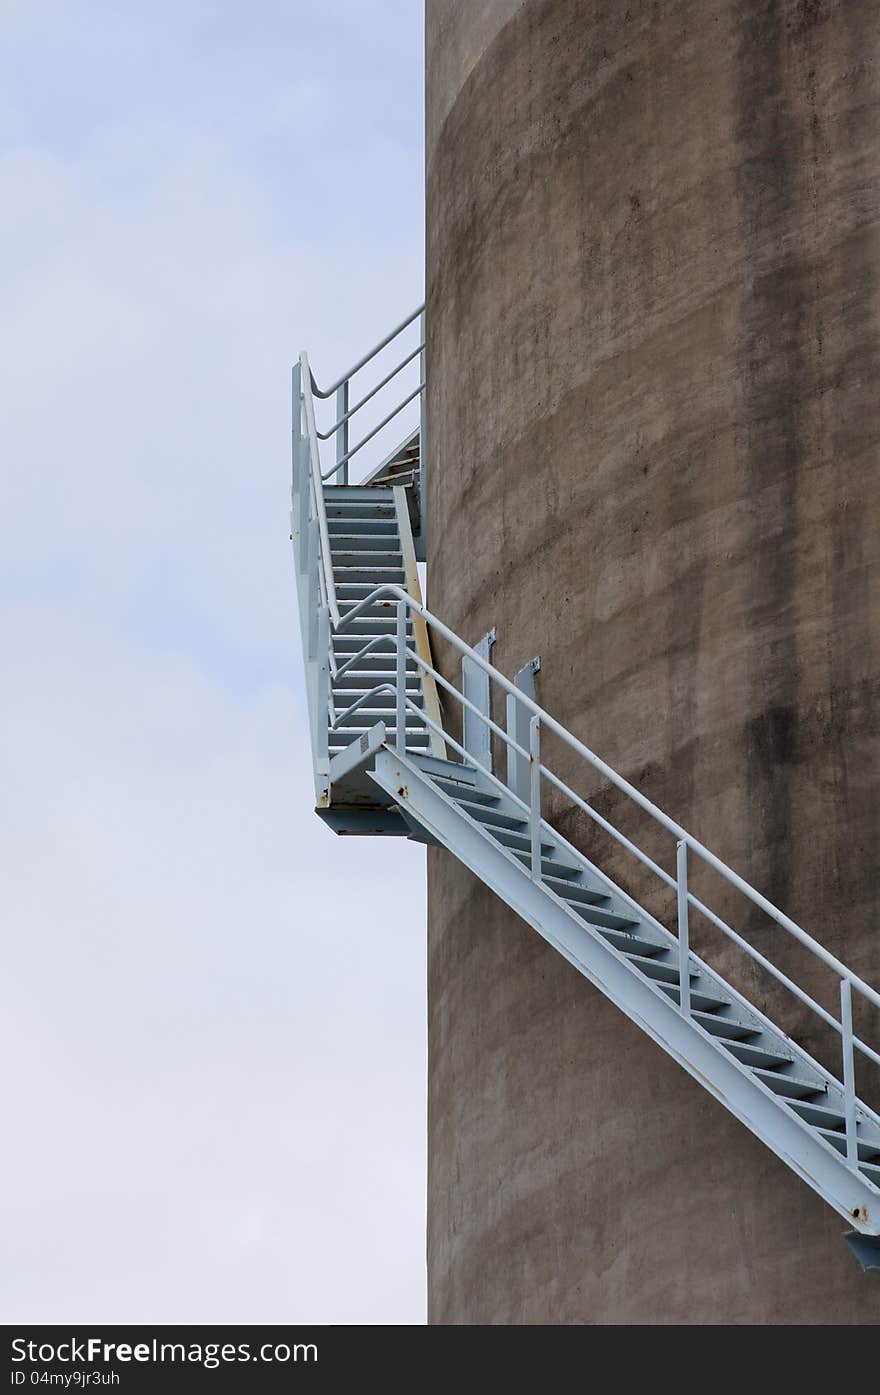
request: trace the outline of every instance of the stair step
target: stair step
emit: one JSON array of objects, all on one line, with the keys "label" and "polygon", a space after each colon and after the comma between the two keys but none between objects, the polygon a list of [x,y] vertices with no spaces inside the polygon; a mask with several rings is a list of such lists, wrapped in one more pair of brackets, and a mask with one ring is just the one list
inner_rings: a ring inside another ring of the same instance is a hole
[{"label": "stair step", "polygon": [[666,947],[629,931],[616,930],[609,928],[600,928],[600,933],[602,937],[617,949],[627,954],[641,958],[652,957],[663,952]]},{"label": "stair step", "polygon": [[753,1073],[777,1094],[783,1097],[799,1099],[826,1093],[824,1085],[803,1077],[782,1074],[778,1072],[761,1068],[756,1068]]},{"label": "stair step", "polygon": [[[345,614],[356,607],[368,603],[362,614],[382,614],[396,617],[396,608],[401,598],[396,595],[375,587],[366,586],[356,594],[343,597],[339,593],[341,588],[337,588],[337,600],[341,614]],[[407,611],[407,619],[411,618]]]},{"label": "stair step", "polygon": [[[396,718],[394,714],[383,715],[375,713],[361,715],[363,709],[359,709],[341,724],[330,729],[330,738],[346,733],[353,739],[369,730],[380,721],[384,722],[389,739],[393,739],[397,732]],[[406,733],[415,732],[428,734],[423,722],[417,714],[408,711],[405,724]]]},{"label": "stair step", "polygon": [[[504,846],[513,849],[518,849],[528,853],[532,852],[530,838],[505,827],[499,827],[492,830],[493,836]],[[550,842],[541,842],[541,848],[542,856],[547,856],[551,854],[553,846]]]},{"label": "stair step", "polygon": [[865,1163],[861,1163],[859,1167],[859,1171],[878,1187],[880,1187],[880,1165]]},{"label": "stair step", "polygon": [[[344,634],[362,634],[372,637],[378,634],[396,634],[396,619],[392,605],[381,614],[372,609],[362,613],[346,623],[344,629],[337,632],[340,637]],[[405,627],[405,632],[408,639],[412,638],[412,624],[408,620]],[[344,617],[350,607],[340,607],[340,614]]]},{"label": "stair step", "polygon": [[[541,865],[542,881],[547,877],[563,878],[567,880],[574,878],[581,874],[581,869],[574,865],[542,858]],[[530,867],[531,862],[530,853],[514,851],[514,856],[526,865]]]},{"label": "stair step", "polygon": [[[341,652],[346,650],[351,657],[362,649],[369,639],[380,637],[377,635],[363,634],[347,627],[344,631],[336,632],[331,636],[334,647]],[[396,665],[396,657],[394,650],[393,636],[381,631],[381,636],[384,642],[382,646],[370,651],[370,655],[377,654],[383,655],[387,666],[390,658],[391,667]]]},{"label": "stair step", "polygon": [[[334,676],[332,680],[335,686],[354,687],[371,687],[381,681],[396,682],[395,658],[388,649],[371,651],[358,661],[358,667],[349,669],[345,673]],[[415,661],[408,660],[406,666],[408,687],[419,680]],[[336,655],[339,665],[354,657],[358,650],[346,654],[340,653]]]},{"label": "stair step", "polygon": [[397,540],[399,536],[396,517],[387,518],[383,517],[367,518],[361,517],[354,519],[348,517],[342,518],[328,517],[328,534],[332,543],[340,536],[361,538],[368,534]]},{"label": "stair step", "polygon": [[374,483],[389,478],[396,478],[399,473],[418,469],[420,464],[420,456],[418,450],[414,453],[405,455],[387,465],[381,474],[374,477]]},{"label": "stair step", "polygon": [[[377,669],[366,673],[356,673],[353,669],[331,679],[332,692],[340,701],[348,697],[350,701],[354,701],[354,695],[374,689],[379,684],[396,687],[396,672]],[[416,698],[421,696],[422,692],[419,676],[411,667],[406,673],[406,685],[405,690],[408,697]],[[343,660],[345,656],[340,655],[338,659]]]},{"label": "stair step", "polygon": [[412,486],[419,477],[419,473],[418,469],[404,468],[399,474],[389,475],[384,475],[379,477],[383,482],[386,481],[390,484],[401,485],[405,487]]},{"label": "stair step", "polygon": [[350,531],[344,532],[336,532],[330,534],[331,550],[335,557],[339,553],[349,552],[385,555],[402,555],[399,547],[388,544],[398,541],[396,533],[390,539],[387,533],[361,532]]},{"label": "stair step", "polygon": [[495,809],[480,800],[457,798],[459,805],[474,819],[488,826],[510,830],[519,830],[527,827],[528,821],[523,817],[505,812],[499,809]]},{"label": "stair step", "polygon": [[551,876],[547,876],[543,879],[546,886],[568,902],[578,902],[593,905],[610,899],[606,893],[596,890],[586,885],[574,883]]},{"label": "stair step", "polygon": [[334,581],[337,586],[349,584],[367,584],[369,588],[390,584],[404,586],[405,574],[402,564],[383,566],[348,566],[333,562]]},{"label": "stair step", "polygon": [[486,806],[500,803],[500,797],[496,794],[481,790],[472,785],[460,783],[456,779],[434,775],[434,782],[444,793],[457,800],[464,799],[470,804],[476,803]]},{"label": "stair step", "polygon": [[[647,976],[653,980],[680,985],[679,968],[677,962],[663,962],[657,957],[653,956],[646,960],[640,955],[626,951],[624,957],[632,961],[637,961]],[[692,981],[698,976],[695,971],[691,970],[690,975]]]},{"label": "stair step", "polygon": [[[340,548],[332,547],[333,572],[340,568],[362,572],[371,566],[379,571],[386,572],[399,572],[403,565],[403,552],[372,552],[366,548]],[[381,586],[382,582],[377,582],[377,586]]]},{"label": "stair step", "polygon": [[[396,716],[396,705],[392,696],[386,692],[379,692],[365,697],[357,711],[365,713],[369,712],[371,720],[383,720],[388,724],[389,718]],[[334,704],[338,713],[346,712],[357,700],[357,695],[352,691],[343,690],[340,694],[333,694]],[[424,704],[421,693],[410,693],[407,701],[420,707]],[[407,721],[416,720],[416,715],[408,705],[407,710]]]},{"label": "stair step", "polygon": [[[331,736],[328,743],[328,751],[332,755],[346,749],[354,740],[357,740],[365,733],[361,730],[338,729],[335,735],[337,739]],[[429,745],[430,737],[428,731],[407,731],[405,746],[407,751],[411,750],[424,751]],[[395,743],[396,733],[387,732],[387,738],[392,747]]]},{"label": "stair step", "polygon": [[[880,1144],[869,1142],[859,1137],[857,1141],[858,1158],[860,1162],[873,1162],[880,1158]],[[845,1155],[846,1151],[846,1135],[823,1127],[817,1130],[835,1149]]]},{"label": "stair step", "polygon": [[396,521],[396,510],[393,500],[372,503],[368,504],[358,498],[348,500],[335,500],[326,504],[326,511],[328,523],[333,520],[353,519],[361,516],[387,519],[392,522]]},{"label": "stair step", "polygon": [[[334,580],[338,591],[339,587],[352,583],[357,579],[365,580],[368,584],[366,594],[377,588],[392,585],[405,589],[405,578],[402,571],[394,568],[377,569],[374,577],[367,576],[364,570],[347,568],[334,571]],[[346,571],[348,575],[344,580],[340,580]]]},{"label": "stair step", "polygon": [[[705,1013],[711,1013],[722,1007],[730,1006],[729,1000],[719,995],[715,992],[691,991],[691,1007]],[[674,1001],[679,1002],[680,990],[678,985],[661,984],[660,986]]]},{"label": "stair step", "polygon": [[[367,587],[359,595],[341,596],[337,588],[337,601],[341,615],[347,614],[357,607],[366,605],[360,614],[367,617],[372,616],[396,620],[396,609],[401,597],[377,587]],[[407,609],[407,623],[411,623],[411,612]]]},{"label": "stair step", "polygon": [[[374,583],[370,581],[356,582],[348,581],[342,582],[337,580],[335,584],[337,601],[349,604],[355,604],[366,598],[376,588]],[[387,597],[392,604],[396,603],[394,597]]]},{"label": "stair step", "polygon": [[453,782],[458,790],[473,789],[476,783],[477,773],[474,768],[455,759],[431,755],[419,757],[417,763],[418,767],[424,774],[432,779],[445,779]]},{"label": "stair step", "polygon": [[782,1066],[793,1064],[793,1058],[757,1045],[743,1041],[726,1040],[722,1043],[730,1053],[743,1064],[753,1067],[760,1067],[772,1071]]},{"label": "stair step", "polygon": [[325,504],[335,504],[339,502],[376,503],[383,504],[389,501],[389,495],[387,490],[366,485],[324,485]]},{"label": "stair step", "polygon": [[[385,706],[389,706],[389,695],[385,692],[379,693],[375,692],[376,687],[380,685],[385,686],[385,680],[379,675],[366,687],[344,686],[337,686],[334,680],[331,687],[331,694],[349,705],[360,698],[366,698],[374,696],[378,702]],[[421,688],[416,675],[409,673],[406,688],[407,699],[417,703],[423,702]],[[394,684],[394,675],[389,675],[387,682]],[[390,705],[395,706],[393,698]]]},{"label": "stair step", "polygon": [[591,925],[613,929],[625,929],[637,926],[641,923],[636,918],[605,910],[600,907],[580,902],[569,902],[571,909],[577,913],[581,918]]},{"label": "stair step", "polygon": [[694,1008],[693,1002],[691,1016],[706,1030],[711,1034],[725,1039],[725,1045],[752,1036],[759,1034],[760,1029],[756,1026],[731,1018],[721,1016]]},{"label": "stair step", "polygon": [[791,1100],[786,1103],[802,1118],[808,1123],[828,1129],[842,1128],[845,1122],[843,1112],[839,1109],[831,1106],[817,1104],[804,1100]]}]

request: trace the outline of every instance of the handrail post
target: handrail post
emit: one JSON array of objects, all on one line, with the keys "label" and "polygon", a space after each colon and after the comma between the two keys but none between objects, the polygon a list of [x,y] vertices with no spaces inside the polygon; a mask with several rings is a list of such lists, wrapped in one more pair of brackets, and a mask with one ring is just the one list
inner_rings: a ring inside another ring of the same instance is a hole
[{"label": "handrail post", "polygon": [[301,365],[298,360],[292,367],[291,402],[292,449],[292,468],[293,488],[296,492],[300,487],[300,453],[302,440],[301,409],[302,394],[301,389]]},{"label": "handrail post", "polygon": [[406,622],[407,604],[403,599],[397,601],[396,614],[396,748],[399,754],[404,754],[406,747]]},{"label": "handrail post", "polygon": [[314,707],[317,729],[313,738],[314,748],[325,761],[328,757],[328,728],[334,719],[332,715],[332,699],[329,676],[329,656],[331,648],[329,608],[322,604],[317,610],[315,627],[316,631],[316,648],[315,675],[316,689]]},{"label": "handrail post", "polygon": [[540,744],[540,718],[536,715],[531,718],[529,732],[529,768],[530,814],[531,868],[533,880],[541,880],[541,828],[540,789],[541,767]]},{"label": "handrail post", "polygon": [[349,406],[350,379],[345,379],[338,388],[336,394],[336,420],[341,423],[336,432],[336,458],[339,465],[339,472],[336,479],[336,484],[349,485],[349,464],[348,460],[349,442],[349,421],[347,417]]},{"label": "handrail post", "polygon": [[843,1064],[844,1106],[847,1162],[853,1169],[858,1167],[858,1143],[856,1130],[855,1081],[855,1069],[853,1043],[852,1004],[852,983],[847,977],[840,980],[841,1031]]},{"label": "handrail post", "polygon": [[301,363],[297,361],[293,368],[292,382],[293,485],[295,514],[293,529],[297,539],[300,570],[305,571],[308,563],[306,534],[308,529],[310,509],[310,445],[308,437],[302,430],[302,406],[303,400]]},{"label": "handrail post", "polygon": [[683,1015],[691,1016],[690,985],[689,938],[687,872],[687,845],[685,840],[679,840],[676,845],[677,857],[677,892],[680,992],[680,1008]]}]

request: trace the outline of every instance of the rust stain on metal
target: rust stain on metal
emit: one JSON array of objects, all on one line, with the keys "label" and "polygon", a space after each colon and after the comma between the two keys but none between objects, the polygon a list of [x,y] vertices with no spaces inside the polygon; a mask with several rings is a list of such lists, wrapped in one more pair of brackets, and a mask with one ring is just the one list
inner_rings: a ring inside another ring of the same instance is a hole
[{"label": "rust stain on metal", "polygon": [[409,797],[408,793],[408,789],[406,785],[403,785],[397,789],[397,796],[405,800]]}]

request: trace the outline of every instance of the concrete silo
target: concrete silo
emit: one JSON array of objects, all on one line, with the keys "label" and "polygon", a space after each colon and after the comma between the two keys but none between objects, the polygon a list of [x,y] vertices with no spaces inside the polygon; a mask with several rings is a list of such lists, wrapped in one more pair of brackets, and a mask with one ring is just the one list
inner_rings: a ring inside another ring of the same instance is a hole
[{"label": "concrete silo", "polygon": [[[869,980],[880,973],[877,854],[878,552],[875,478],[880,417],[880,7],[875,0],[634,0],[427,0],[427,237],[430,608],[470,644],[495,628],[494,662],[509,675],[538,654],[541,704]],[[443,848],[429,848],[429,1311],[432,1322],[877,1322],[880,1282],[860,1272],[840,1239],[840,1218]],[[808,1046],[827,1049],[797,1005],[716,949],[715,957]],[[620,852],[603,852],[610,873],[643,890]],[[610,791],[581,783],[605,811],[616,812]],[[753,941],[766,947],[777,932],[762,922]],[[593,836],[562,819],[573,843]]]}]

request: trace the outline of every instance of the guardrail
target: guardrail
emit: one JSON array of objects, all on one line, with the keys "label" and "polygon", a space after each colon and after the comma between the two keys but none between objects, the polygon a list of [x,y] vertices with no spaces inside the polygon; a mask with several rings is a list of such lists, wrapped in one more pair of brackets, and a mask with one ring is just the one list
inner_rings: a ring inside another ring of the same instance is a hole
[{"label": "guardrail", "polygon": [[[424,403],[425,373],[424,305],[420,305],[330,386],[323,390],[314,378],[306,352],[301,353],[292,370],[292,499],[291,532],[297,560],[297,585],[307,673],[307,689],[317,799],[321,804],[329,795],[329,763],[327,729],[335,721],[330,692],[330,676],[338,671],[330,638],[331,628],[340,626],[340,614],[333,571],[324,489],[325,480],[340,484],[350,483],[350,464],[354,457],[404,410],[418,396],[421,402],[419,436],[420,466],[424,467],[425,420]],[[418,358],[420,382],[354,445],[350,445],[350,426],[360,412]],[[388,371],[380,371],[379,380],[361,392],[359,399],[352,404],[352,380],[378,361],[379,355],[418,320],[418,344]],[[314,398],[326,399],[335,395],[337,419],[327,431],[318,431]],[[335,461],[328,469],[322,470],[321,443],[335,438]]]},{"label": "guardrail", "polygon": [[[880,1009],[880,994],[621,776],[423,606],[396,585],[377,587],[335,625],[341,632],[365,610],[383,602],[396,609],[396,633],[370,640],[358,654],[347,658],[346,666],[353,666],[368,652],[382,646],[395,650],[395,682],[378,684],[334,720],[339,727],[374,695],[385,692],[395,697],[397,749],[405,751],[405,713],[411,707],[466,763],[477,768],[489,781],[510,794],[509,788],[406,695],[406,664],[409,659],[474,716],[529,765],[529,802],[522,805],[528,817],[532,878],[541,881],[541,831],[556,833],[541,818],[542,781],[549,783],[676,893],[681,984],[679,1009],[683,1015],[690,1016],[689,957],[689,911],[696,910],[841,1037],[843,1082],[818,1067],[843,1094],[847,1164],[854,1172],[858,1169],[857,1106],[868,1110],[855,1091],[855,1050],[880,1066],[880,1052],[853,1033],[852,998],[854,990]],[[839,980],[840,1016],[839,1020],[688,889],[688,855],[699,858],[833,972]],[[541,762],[541,733],[546,728],[674,837],[676,845],[676,876],[671,875]],[[530,737],[528,750],[407,644],[405,625],[408,609],[460,654],[486,673],[490,681],[530,712]]]},{"label": "guardrail", "polygon": [[[326,389],[320,389],[311,371],[305,380],[311,393],[322,399],[329,399],[335,392],[337,420],[326,432],[316,431],[316,441],[327,441],[335,438],[335,463],[320,476],[325,481],[335,477],[334,483],[349,484],[349,464],[356,455],[403,411],[405,407],[417,397],[423,397],[425,386],[425,364],[424,303],[413,311],[341,377]],[[420,365],[419,385],[400,401],[354,445],[350,445],[350,428],[355,417],[378,393],[395,380],[417,357]],[[379,354],[404,332],[417,318],[419,322],[419,343],[351,405],[352,380],[375,360]]]}]

